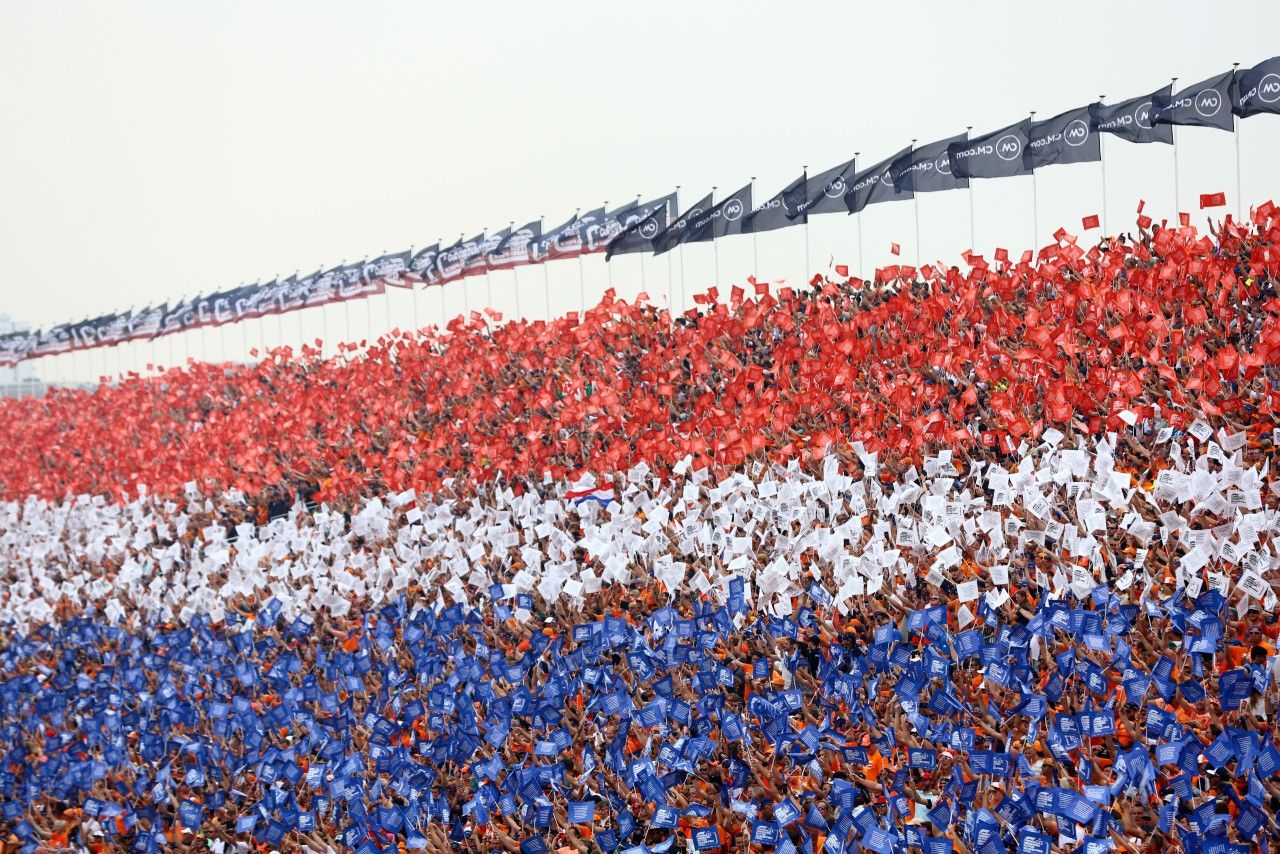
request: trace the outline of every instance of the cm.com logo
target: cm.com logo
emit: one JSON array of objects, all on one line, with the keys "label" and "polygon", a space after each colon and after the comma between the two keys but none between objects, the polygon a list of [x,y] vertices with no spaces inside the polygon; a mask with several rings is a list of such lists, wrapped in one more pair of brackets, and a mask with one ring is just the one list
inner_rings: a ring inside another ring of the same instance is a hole
[{"label": "cm.com logo", "polygon": [[1195,107],[1197,112],[1202,116],[1208,118],[1217,114],[1221,110],[1223,100],[1219,92],[1213,89],[1206,89],[1195,96]]},{"label": "cm.com logo", "polygon": [[1267,73],[1259,83],[1257,89],[1257,96],[1259,100],[1268,103],[1274,103],[1280,99],[1280,74],[1274,73]]},{"label": "cm.com logo", "polygon": [[1076,119],[1069,123],[1064,131],[1064,138],[1068,145],[1075,147],[1082,145],[1088,140],[1090,134],[1088,123],[1080,119]]},{"label": "cm.com logo", "polygon": [[1015,159],[1021,154],[1022,148],[1022,144],[1018,137],[1012,134],[1007,134],[998,140],[995,146],[996,153],[1002,160],[1011,161]]},{"label": "cm.com logo", "polygon": [[723,208],[723,215],[726,220],[730,221],[734,221],[741,217],[743,210],[743,205],[740,199],[735,198],[728,201]]}]

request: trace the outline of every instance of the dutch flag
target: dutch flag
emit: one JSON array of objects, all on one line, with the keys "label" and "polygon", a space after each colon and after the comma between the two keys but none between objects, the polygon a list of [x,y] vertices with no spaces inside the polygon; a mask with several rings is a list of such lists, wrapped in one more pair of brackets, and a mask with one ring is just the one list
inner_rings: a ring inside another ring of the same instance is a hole
[{"label": "dutch flag", "polygon": [[615,491],[611,485],[598,485],[593,475],[587,473],[571,483],[564,497],[578,506],[587,501],[596,501],[602,506],[606,506],[611,502],[615,501]]}]

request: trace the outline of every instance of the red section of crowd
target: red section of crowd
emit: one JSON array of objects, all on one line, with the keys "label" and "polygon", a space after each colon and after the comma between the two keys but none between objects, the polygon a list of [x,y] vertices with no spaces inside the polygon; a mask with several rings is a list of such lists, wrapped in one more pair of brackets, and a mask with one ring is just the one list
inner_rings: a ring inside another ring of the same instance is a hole
[{"label": "red section of crowd", "polygon": [[0,445],[17,451],[0,458],[0,492],[6,495],[135,494],[138,485],[173,494],[195,479],[205,492],[233,486],[252,495],[307,485],[329,499],[378,489],[433,488],[452,476],[464,482],[579,470],[619,471],[643,459],[659,471],[691,453],[702,462],[731,467],[753,454],[810,458],[858,440],[889,461],[911,457],[922,449],[982,443],[1005,450],[1051,426],[1083,421],[1090,431],[1121,428],[1125,409],[1145,418],[1156,405],[1174,425],[1189,423],[1195,409],[1251,431],[1269,430],[1280,395],[1273,387],[1280,355],[1280,304],[1269,284],[1280,267],[1280,212],[1269,202],[1253,212],[1250,225],[1226,222],[1207,236],[1186,225],[1164,229],[1141,217],[1137,237],[1111,239],[1086,249],[1060,230],[1056,243],[1015,263],[1000,249],[991,261],[966,253],[966,269],[892,267],[878,272],[876,283],[817,278],[805,289],[733,288],[726,305],[714,289],[698,299],[703,308],[672,321],[664,311],[607,298],[584,316],[491,326],[478,312],[421,336],[394,334],[356,358],[322,361],[314,351],[279,351],[253,367],[201,364],[88,392],[62,392],[0,405]]}]

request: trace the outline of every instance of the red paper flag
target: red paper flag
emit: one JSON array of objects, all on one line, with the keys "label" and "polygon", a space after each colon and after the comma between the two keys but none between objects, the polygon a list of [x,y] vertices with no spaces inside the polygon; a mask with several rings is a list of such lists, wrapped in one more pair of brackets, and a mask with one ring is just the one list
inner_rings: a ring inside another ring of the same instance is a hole
[{"label": "red paper flag", "polygon": [[1139,215],[1143,212],[1145,205],[1145,200],[1140,200],[1136,211]]},{"label": "red paper flag", "polygon": [[1186,227],[1190,226],[1190,214],[1187,212],[1179,212],[1179,219],[1181,226]]},{"label": "red paper flag", "polygon": [[1152,219],[1148,216],[1144,215],[1140,215],[1137,220],[1138,224],[1141,229],[1146,229],[1150,227],[1152,223]]},{"label": "red paper flag", "polygon": [[1061,242],[1061,240],[1068,234],[1063,227],[1059,227],[1053,234],[1055,241]]},{"label": "red paper flag", "polygon": [[1200,209],[1211,207],[1225,206],[1226,202],[1224,192],[1200,195]]},{"label": "red paper flag", "polygon": [[1099,216],[1095,214],[1087,216],[1082,219],[1082,225],[1083,229],[1088,230],[1099,228],[1100,226]]},{"label": "red paper flag", "polygon": [[848,265],[836,265],[834,269],[838,276],[847,277],[849,274],[849,270]]},{"label": "red paper flag", "polygon": [[895,255],[900,255],[900,248],[899,244],[895,242],[891,244],[891,253]]},{"label": "red paper flag", "polygon": [[1007,262],[1009,259],[1008,253],[1006,249],[1001,247],[996,249],[994,255],[995,259],[1000,262]]},{"label": "red paper flag", "polygon": [[763,296],[768,294],[769,286],[767,282],[754,282],[753,285],[755,292],[757,296]]}]

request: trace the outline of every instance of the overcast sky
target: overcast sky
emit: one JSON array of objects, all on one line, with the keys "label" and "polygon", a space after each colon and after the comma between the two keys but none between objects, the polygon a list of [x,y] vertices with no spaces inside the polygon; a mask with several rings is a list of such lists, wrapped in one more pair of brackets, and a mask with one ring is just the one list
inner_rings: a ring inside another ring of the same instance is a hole
[{"label": "overcast sky", "polygon": [[[1051,4],[684,2],[507,3],[335,2],[8,2],[0,10],[0,259],[0,311],[38,326],[217,289],[536,218],[563,221],[576,207],[660,194],[680,184],[685,205],[717,185],[728,193],[757,175],[757,203],[809,166],[816,172],[861,151],[868,164],[908,144],[1008,125],[1034,109],[1047,116],[1097,99],[1118,100],[1150,91],[1177,75],[1185,84],[1280,53],[1280,3],[1082,2]],[[807,263],[816,271],[833,258],[858,266],[888,261],[890,242],[900,242],[904,261],[952,258],[970,243],[969,195],[957,192],[872,207],[863,216],[863,259],[853,216],[814,217]],[[1131,222],[1138,197],[1148,198],[1148,212],[1173,216],[1173,158],[1169,146],[1137,146],[1106,138],[1108,212],[1113,229]],[[1026,248],[1032,241],[1030,178],[973,182],[977,248]],[[1193,209],[1196,193],[1224,190],[1235,204],[1234,135],[1210,130],[1179,129],[1182,208]],[[1102,170],[1089,164],[1046,168],[1037,178],[1040,237],[1101,209]],[[800,279],[805,265],[803,228],[760,236],[722,241],[718,261],[725,284],[751,273]],[[1246,201],[1280,196],[1280,118],[1262,115],[1242,123],[1241,144]],[[640,260],[633,255],[606,268],[599,257],[585,262],[591,298],[610,280],[629,295],[640,289]],[[506,275],[447,294],[449,311],[488,298],[511,310],[516,282]],[[685,255],[688,292],[713,284],[717,259],[709,246],[694,246]],[[578,262],[559,262],[548,277],[557,306],[578,307]],[[645,286],[665,300],[680,287],[678,260],[648,259]],[[526,313],[545,313],[542,274],[525,270],[519,279]],[[440,311],[439,293],[423,294],[421,311]],[[407,296],[386,308],[408,312]]]}]

